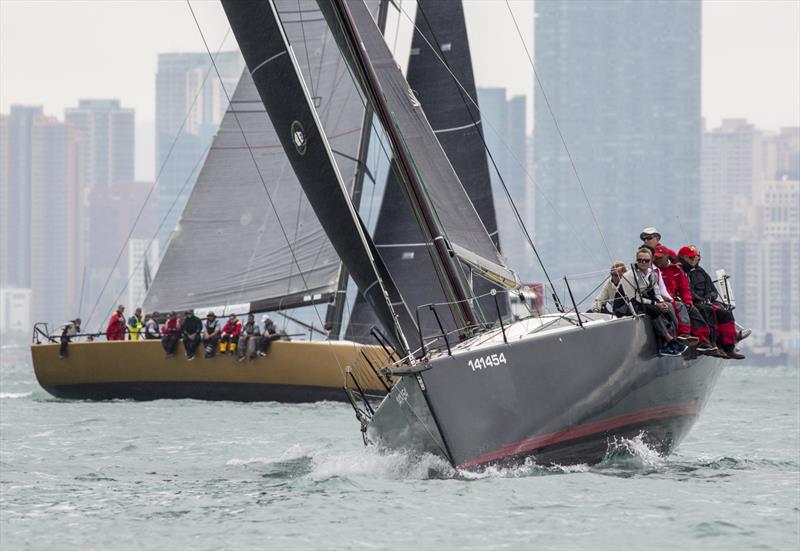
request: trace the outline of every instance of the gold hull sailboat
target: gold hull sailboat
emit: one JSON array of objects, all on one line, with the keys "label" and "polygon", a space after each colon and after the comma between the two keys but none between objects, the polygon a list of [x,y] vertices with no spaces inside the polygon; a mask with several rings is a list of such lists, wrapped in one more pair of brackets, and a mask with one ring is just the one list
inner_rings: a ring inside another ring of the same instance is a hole
[{"label": "gold hull sailboat", "polygon": [[180,344],[174,356],[166,358],[160,340],[143,341],[75,342],[70,344],[66,358],[59,358],[59,344],[35,344],[31,347],[34,370],[38,382],[47,392],[59,398],[100,400],[121,399],[147,400],[162,399],[185,399],[250,401],[311,402],[326,400],[346,401],[350,399],[344,387],[354,388],[354,379],[367,395],[384,395],[388,387],[372,367],[385,364],[386,356],[383,348],[344,341],[277,341],[272,344],[268,356],[239,362],[236,355],[219,354],[207,359],[200,352],[191,362],[187,359]]}]

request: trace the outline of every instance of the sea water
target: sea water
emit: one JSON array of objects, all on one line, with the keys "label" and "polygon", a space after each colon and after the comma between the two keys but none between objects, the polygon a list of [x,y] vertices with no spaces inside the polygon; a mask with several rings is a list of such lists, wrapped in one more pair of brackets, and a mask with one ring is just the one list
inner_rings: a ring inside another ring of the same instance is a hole
[{"label": "sea water", "polygon": [[800,368],[754,368],[738,365],[726,368],[706,409],[685,442],[669,458],[661,458],[637,439],[620,442],[605,461],[597,466],[542,467],[532,463],[513,469],[492,469],[479,474],[457,471],[435,457],[412,458],[398,453],[383,454],[363,446],[356,421],[348,404],[324,403],[304,405],[219,403],[185,400],[88,402],[55,400],[37,386],[29,364],[5,362],[0,373],[0,549],[34,549],[568,549],[800,549]]}]

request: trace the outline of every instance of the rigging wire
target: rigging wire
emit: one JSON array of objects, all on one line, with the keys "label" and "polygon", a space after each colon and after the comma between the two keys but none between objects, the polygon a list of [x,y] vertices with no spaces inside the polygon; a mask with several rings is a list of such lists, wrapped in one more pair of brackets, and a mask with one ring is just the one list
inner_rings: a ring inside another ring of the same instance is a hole
[{"label": "rigging wire", "polygon": [[[179,127],[155,178],[135,218],[128,235],[123,244],[94,304],[86,321],[86,327],[89,327],[89,322],[94,314],[120,260],[127,246],[151,196],[160,181],[161,176],[187,123],[197,101],[204,88],[212,69],[209,67],[200,85],[184,118]],[[230,29],[228,29],[223,38],[214,57],[219,55],[230,33]]]},{"label": "rigging wire", "polygon": [[[110,309],[104,319],[109,317],[120,299],[138,270],[145,260],[152,244],[157,238],[167,219],[177,203],[181,195],[188,184],[193,178],[210,148],[212,144],[208,144],[196,162],[191,171],[173,200],[167,212],[162,218],[155,232],[148,242],[147,246],[144,250],[145,252],[139,260],[133,270],[129,270],[130,274],[124,285],[112,303]],[[100,329],[102,331],[102,319]]]},{"label": "rigging wire", "polygon": [[[519,158],[514,151],[506,142],[500,133],[494,126],[488,118],[481,116],[481,123],[490,129],[513,160],[526,176],[527,180],[533,185],[533,189],[544,199],[548,206],[556,215],[560,220],[566,220],[546,194],[539,187],[529,172],[526,166]],[[428,48],[432,51],[437,58],[445,67],[453,80],[464,93],[469,102],[481,113],[477,100],[470,95],[460,81],[447,66],[432,44],[427,39],[406,11],[401,9],[401,13],[410,21],[413,26],[421,35]],[[587,249],[581,240],[575,241],[587,256],[596,256],[596,251]]]},{"label": "rigging wire", "polygon": [[594,210],[586,192],[572,156],[545,91],[543,84],[536,69],[530,53],[526,45],[514,13],[510,6],[509,1],[505,0],[506,5],[524,50],[532,68],[537,84],[541,91],[548,110],[570,163],[572,169],[591,214],[592,218],[608,254],[609,260],[613,262],[612,254],[606,240],[598,221]]}]

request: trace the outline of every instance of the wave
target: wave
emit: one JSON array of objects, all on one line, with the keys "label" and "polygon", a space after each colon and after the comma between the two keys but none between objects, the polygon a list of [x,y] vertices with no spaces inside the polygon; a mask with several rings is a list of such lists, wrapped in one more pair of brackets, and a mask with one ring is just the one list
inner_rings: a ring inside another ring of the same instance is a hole
[{"label": "wave", "polygon": [[20,392],[16,393],[10,392],[0,392],[0,399],[12,399],[25,398],[33,395],[33,391],[29,392]]}]

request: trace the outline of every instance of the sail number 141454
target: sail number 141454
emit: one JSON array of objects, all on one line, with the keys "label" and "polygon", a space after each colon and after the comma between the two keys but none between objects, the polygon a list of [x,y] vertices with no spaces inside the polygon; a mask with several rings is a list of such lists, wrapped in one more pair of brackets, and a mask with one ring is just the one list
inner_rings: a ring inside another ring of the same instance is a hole
[{"label": "sail number 141454", "polygon": [[468,360],[468,366],[474,371],[508,363],[507,362],[503,352],[498,354],[493,354]]}]

